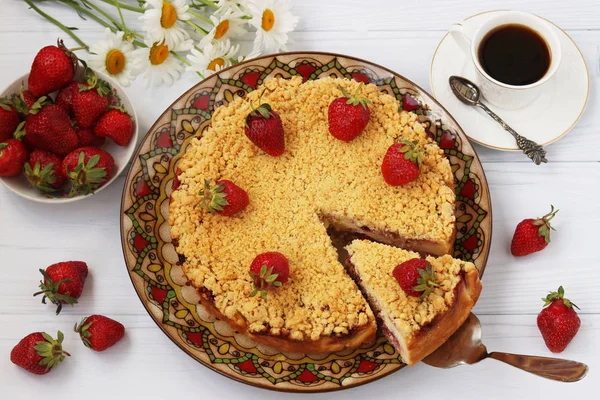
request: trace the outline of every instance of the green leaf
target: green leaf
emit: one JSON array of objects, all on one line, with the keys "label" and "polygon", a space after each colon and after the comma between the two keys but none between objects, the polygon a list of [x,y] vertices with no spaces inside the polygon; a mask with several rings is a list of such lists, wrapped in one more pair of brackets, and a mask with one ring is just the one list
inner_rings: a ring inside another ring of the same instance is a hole
[{"label": "green leaf", "polygon": [[[53,342],[54,340],[50,335],[44,332],[45,333],[42,333],[43,338],[49,343]],[[43,342],[37,342],[40,343],[45,343]]]},{"label": "green leaf", "polygon": [[100,155],[98,154],[96,154],[89,159],[87,163],[86,168],[91,169],[93,168],[99,163],[100,159]]}]

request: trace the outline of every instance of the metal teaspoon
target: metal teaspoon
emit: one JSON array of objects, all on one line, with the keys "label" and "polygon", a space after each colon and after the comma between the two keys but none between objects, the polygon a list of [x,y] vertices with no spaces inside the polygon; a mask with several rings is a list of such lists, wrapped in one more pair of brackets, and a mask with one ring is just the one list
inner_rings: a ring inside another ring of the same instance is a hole
[{"label": "metal teaspoon", "polygon": [[542,162],[547,163],[546,154],[546,150],[540,145],[520,135],[484,104],[480,100],[480,89],[474,83],[463,77],[457,76],[450,76],[449,81],[450,87],[457,98],[465,104],[479,107],[483,110],[503,127],[507,131],[514,137],[519,148],[537,165],[541,164]]}]

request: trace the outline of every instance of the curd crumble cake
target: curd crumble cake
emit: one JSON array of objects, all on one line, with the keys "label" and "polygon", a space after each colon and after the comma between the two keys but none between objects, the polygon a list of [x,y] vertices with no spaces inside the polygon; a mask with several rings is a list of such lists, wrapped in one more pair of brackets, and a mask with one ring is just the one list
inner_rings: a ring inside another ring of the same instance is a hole
[{"label": "curd crumble cake", "polygon": [[[427,282],[419,282],[427,292],[406,293],[400,284],[402,277],[396,277],[394,271],[402,271],[406,277],[406,271],[400,268],[415,259],[419,259],[419,254],[412,252],[365,240],[356,240],[346,247],[350,257],[347,262],[349,272],[360,286],[375,314],[383,333],[400,354],[403,361],[409,365],[415,364],[430,354],[443,344],[464,322],[478,299],[481,289],[478,271],[472,263],[454,259],[449,254],[438,258],[429,256],[424,260],[418,260],[425,264],[429,263],[433,271],[432,283],[427,290]],[[419,278],[426,276],[427,271],[423,270]]]},{"label": "curd crumble cake", "polygon": [[[376,240],[421,252],[441,255],[451,251],[455,230],[453,178],[449,163],[435,142],[428,138],[416,115],[399,110],[399,103],[394,97],[379,92],[374,85],[361,85],[351,80],[328,78],[302,83],[300,76],[289,80],[274,78],[247,95],[217,109],[202,137],[191,140],[178,165],[178,177],[171,197],[169,221],[173,240],[181,257],[183,271],[200,295],[202,304],[211,312],[254,340],[283,350],[307,353],[330,352],[372,341],[377,333],[374,315],[355,283],[346,273],[327,234],[327,227],[358,232]],[[361,135],[348,142],[336,139],[328,130],[328,106],[342,94],[340,87],[369,101],[370,117]],[[392,144],[405,140],[413,142],[423,149],[419,164],[420,175],[414,181],[401,186],[390,186],[382,177],[382,159]],[[263,103],[268,103],[267,115],[281,121],[280,132],[285,135],[285,151],[263,151],[251,140],[246,127],[250,114],[264,113]],[[250,276],[249,268],[255,258],[266,252],[277,252],[284,255],[289,269],[289,280],[268,293],[268,300],[256,295],[257,274],[267,286],[275,286],[266,279],[276,273],[256,270]],[[247,193],[242,211],[230,216],[215,212],[224,206],[223,194],[233,186]],[[206,192],[211,196],[212,214],[203,201]],[[212,188],[205,188],[206,179],[220,184]]]}]

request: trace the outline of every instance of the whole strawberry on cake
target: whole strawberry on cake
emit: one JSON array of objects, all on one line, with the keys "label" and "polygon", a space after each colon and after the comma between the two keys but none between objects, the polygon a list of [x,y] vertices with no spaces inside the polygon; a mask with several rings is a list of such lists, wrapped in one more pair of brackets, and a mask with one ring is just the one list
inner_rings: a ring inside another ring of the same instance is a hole
[{"label": "whole strawberry on cake", "polygon": [[[416,114],[400,110],[400,103],[392,96],[379,92],[376,87],[344,79],[327,78],[303,83],[301,78],[285,79],[276,78],[267,81],[256,90],[217,109],[202,136],[189,141],[178,164],[177,184],[171,195],[169,220],[171,235],[187,278],[200,295],[201,302],[211,313],[254,340],[282,350],[306,353],[328,352],[357,347],[374,339],[377,328],[375,317],[368,302],[342,264],[327,232],[328,228],[359,233],[373,240],[422,253],[441,255],[449,253],[453,245],[455,229],[453,177],[449,163],[436,143],[428,137]],[[207,187],[207,182],[231,182],[236,188],[236,195],[229,195],[227,186]]]}]

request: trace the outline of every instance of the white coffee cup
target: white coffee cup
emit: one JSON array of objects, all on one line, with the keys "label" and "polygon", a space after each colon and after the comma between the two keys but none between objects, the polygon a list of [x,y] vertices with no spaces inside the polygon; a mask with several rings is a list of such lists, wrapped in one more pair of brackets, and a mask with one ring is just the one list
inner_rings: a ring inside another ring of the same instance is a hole
[{"label": "white coffee cup", "polygon": [[[475,83],[479,85],[486,100],[495,106],[508,109],[517,109],[528,105],[537,98],[544,89],[544,85],[552,78],[559,67],[561,60],[561,49],[560,40],[549,22],[535,15],[517,11],[506,11],[497,15],[477,26],[458,24],[453,25],[450,29],[451,34],[474,64],[476,73]],[[480,44],[488,33],[504,25],[523,25],[537,32],[544,40],[548,46],[550,53],[550,65],[545,75],[539,80],[531,84],[519,86],[507,84],[494,79],[485,71],[480,62],[478,54]]]}]

